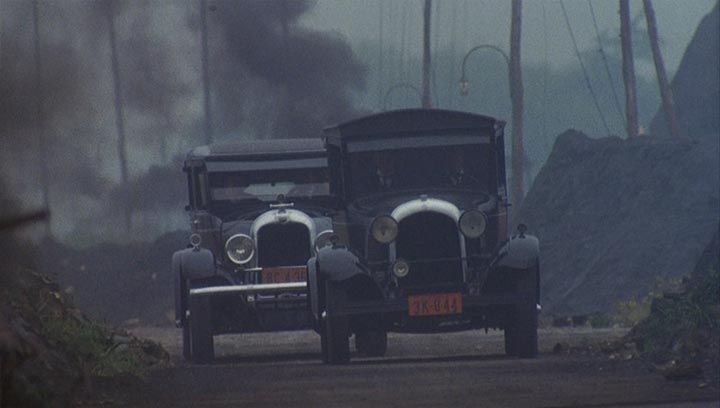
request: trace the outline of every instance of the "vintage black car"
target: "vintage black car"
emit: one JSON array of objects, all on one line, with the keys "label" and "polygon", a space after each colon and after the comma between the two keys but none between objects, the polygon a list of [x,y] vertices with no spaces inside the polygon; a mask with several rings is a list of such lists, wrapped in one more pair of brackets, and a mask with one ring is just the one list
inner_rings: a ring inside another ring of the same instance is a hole
[{"label": "vintage black car", "polygon": [[320,248],[330,243],[332,225],[329,213],[335,204],[329,193],[329,173],[326,151],[320,139],[291,139],[219,144],[197,148],[188,154],[183,168],[188,177],[189,201],[187,208],[190,216],[192,233],[189,247],[173,254],[172,267],[176,282],[175,289],[176,324],[183,328],[183,352],[185,357],[196,363],[210,363],[214,357],[213,334],[303,329],[310,327],[306,288],[308,259]]},{"label": "vintage black car", "polygon": [[320,333],[324,362],[343,363],[350,360],[349,338],[353,333],[358,354],[381,357],[386,352],[388,331],[430,332],[488,328],[504,329],[507,354],[533,358],[537,352],[537,321],[539,290],[539,240],[525,233],[525,225],[519,225],[517,234],[507,238],[508,210],[503,133],[504,122],[489,117],[452,111],[415,109],[386,112],[362,118],[325,130],[331,171],[331,188],[342,200],[342,208],[333,219],[337,242],[320,250],[308,263],[308,286],[315,329]]}]

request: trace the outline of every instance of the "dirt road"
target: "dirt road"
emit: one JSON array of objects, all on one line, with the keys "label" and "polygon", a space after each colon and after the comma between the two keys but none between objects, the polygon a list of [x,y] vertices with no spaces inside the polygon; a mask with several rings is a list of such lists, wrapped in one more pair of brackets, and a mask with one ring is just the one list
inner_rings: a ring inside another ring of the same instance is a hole
[{"label": "dirt road", "polygon": [[335,407],[377,407],[394,406],[425,407],[452,406],[515,407],[640,406],[685,407],[716,407],[718,392],[714,385],[700,386],[701,381],[669,382],[637,360],[612,359],[599,353],[552,353],[557,342],[584,347],[624,335],[623,330],[559,329],[540,330],[541,354],[538,359],[526,360],[505,357],[502,353],[503,341],[501,332],[484,333],[479,331],[426,335],[390,334],[387,357],[380,359],[355,359],[347,366],[327,366],[320,363],[318,336],[311,332],[297,332],[216,337],[217,362],[211,366],[191,366],[180,361],[180,330],[143,328],[133,330],[136,335],[161,341],[173,356],[175,367],[155,371],[143,382],[136,381],[98,385],[106,396],[85,404],[155,407],[280,407],[284,406]]}]

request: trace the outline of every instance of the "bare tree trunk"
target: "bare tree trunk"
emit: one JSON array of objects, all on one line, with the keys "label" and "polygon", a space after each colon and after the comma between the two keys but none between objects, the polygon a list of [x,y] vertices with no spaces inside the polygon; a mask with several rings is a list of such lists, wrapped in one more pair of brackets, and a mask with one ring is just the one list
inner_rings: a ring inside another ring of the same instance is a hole
[{"label": "bare tree trunk", "polygon": [[[116,127],[118,139],[118,155],[122,185],[126,185],[129,177],[128,172],[126,144],[122,98],[121,85],[117,52],[116,38],[116,34],[114,22],[114,12],[113,8],[114,0],[109,0],[107,4],[107,13],[111,54],[111,65],[114,89],[114,102],[116,117]],[[124,214],[125,217],[126,231],[129,232],[131,228],[131,222],[132,210],[129,203],[130,197],[125,197],[126,200]]]},{"label": "bare tree trunk", "polygon": [[206,0],[200,0],[201,33],[202,59],[202,73],[204,105],[205,127],[205,144],[211,144],[213,139],[212,130],[211,103],[210,96],[209,63],[208,35],[207,24],[207,9]]},{"label": "bare tree trunk", "polygon": [[431,59],[430,33],[431,31],[431,20],[432,0],[425,0],[424,7],[424,18],[423,41],[423,86],[422,107],[429,110],[432,106],[430,87]]},{"label": "bare tree trunk", "polygon": [[672,90],[669,84],[661,51],[659,45],[657,26],[654,9],[651,0],[643,0],[644,7],[648,29],[648,33],[652,51],[654,63],[659,84],[664,114],[668,128],[672,136],[676,138],[680,138],[680,132],[675,112]]},{"label": "bare tree trunk", "polygon": [[[37,115],[35,127],[36,136],[38,147],[38,159],[40,170],[40,178],[43,206],[47,211],[49,208],[49,186],[47,145],[44,134],[45,118],[43,106],[42,85],[42,72],[40,46],[38,0],[33,0],[34,53],[35,71],[35,94]],[[50,222],[45,222],[45,232],[48,237],[52,234]]]},{"label": "bare tree trunk", "polygon": [[621,39],[623,67],[623,76],[625,88],[626,104],[626,124],[627,134],[630,139],[638,136],[638,120],[636,92],[636,83],[632,45],[631,26],[629,8],[629,0],[619,0],[621,27]]},{"label": "bare tree trunk", "polygon": [[521,52],[521,36],[522,4],[522,0],[513,0],[511,10],[511,25],[510,48],[509,70],[510,92],[512,107],[512,116],[511,120],[512,128],[512,168],[511,201],[516,209],[520,208],[524,196],[523,163],[525,157],[523,143],[523,96],[524,92],[522,79],[521,62],[520,58]]}]

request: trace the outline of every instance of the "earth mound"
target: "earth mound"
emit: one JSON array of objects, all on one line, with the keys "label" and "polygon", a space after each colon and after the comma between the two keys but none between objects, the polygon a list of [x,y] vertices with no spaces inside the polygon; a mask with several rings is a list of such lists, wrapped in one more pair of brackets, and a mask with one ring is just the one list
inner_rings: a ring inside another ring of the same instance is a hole
[{"label": "earth mound", "polygon": [[692,142],[647,137],[630,140],[615,138],[592,139],[577,131],[569,130],[558,137],[551,154],[532,186],[516,219],[529,224],[531,232],[541,239],[542,302],[545,310],[554,315],[580,315],[598,312],[612,312],[617,302],[643,296],[649,292],[659,278],[674,280],[689,275],[716,229],[720,217],[718,137]]}]

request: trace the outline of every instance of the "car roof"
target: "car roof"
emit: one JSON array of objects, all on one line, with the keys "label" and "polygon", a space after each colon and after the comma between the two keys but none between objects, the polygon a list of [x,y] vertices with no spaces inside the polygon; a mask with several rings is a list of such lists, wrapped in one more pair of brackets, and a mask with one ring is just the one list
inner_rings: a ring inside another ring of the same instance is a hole
[{"label": "car roof", "polygon": [[380,138],[399,133],[441,130],[491,129],[504,126],[505,122],[492,117],[465,112],[437,109],[405,109],[378,113],[353,120],[323,130],[330,144],[339,144],[340,140],[369,139]]},{"label": "car roof", "polygon": [[220,142],[209,145],[197,147],[188,153],[187,159],[204,159],[221,158],[225,159],[249,157],[256,157],[265,155],[278,156],[285,156],[304,155],[316,153],[323,154],[326,152],[323,139],[317,138],[294,138],[292,139],[272,139]]}]

